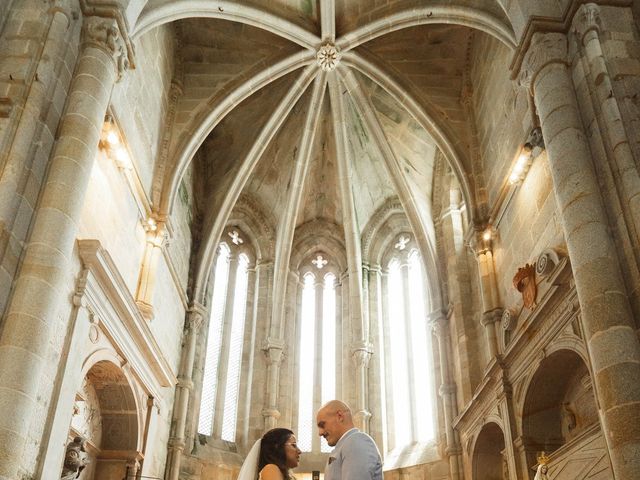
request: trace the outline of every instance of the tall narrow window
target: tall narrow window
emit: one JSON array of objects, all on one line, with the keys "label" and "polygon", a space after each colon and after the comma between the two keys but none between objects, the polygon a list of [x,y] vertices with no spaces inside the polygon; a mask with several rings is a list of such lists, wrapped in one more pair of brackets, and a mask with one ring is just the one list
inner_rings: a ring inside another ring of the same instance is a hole
[{"label": "tall narrow window", "polygon": [[302,295],[300,337],[299,386],[298,421],[297,442],[300,449],[305,452],[312,451],[313,406],[314,388],[313,388],[315,344],[315,276],[309,273],[305,275]]},{"label": "tall narrow window", "polygon": [[248,266],[249,261],[247,255],[241,254],[238,260],[234,297],[228,366],[224,408],[224,419],[221,439],[228,441],[235,441],[235,437],[237,414],[237,409],[242,351],[247,294]]},{"label": "tall narrow window", "polygon": [[434,439],[434,427],[433,370],[430,337],[427,330],[425,283],[421,258],[417,249],[407,248],[408,236],[402,236],[396,245],[393,257],[388,264],[386,275],[387,309],[385,317],[386,325],[384,330],[388,332],[387,368],[391,368],[388,377],[391,393],[387,397],[392,403],[387,424],[393,433],[393,443],[390,448],[401,448],[413,442],[426,442]]},{"label": "tall narrow window", "polygon": [[396,445],[407,445],[411,439],[411,428],[408,366],[407,349],[406,321],[404,309],[403,285],[400,262],[394,259],[389,265],[388,282],[388,313],[390,337],[393,398],[394,427],[395,441]]},{"label": "tall narrow window", "polygon": [[238,231],[229,232],[232,242],[220,244],[214,270],[211,310],[205,355],[202,393],[199,416],[198,433],[205,435],[216,435],[223,440],[232,442],[236,441],[236,431],[242,367],[242,355],[245,333],[246,313],[250,260],[244,249],[240,246],[243,242]]},{"label": "tall narrow window", "polygon": [[410,319],[413,360],[412,368],[416,375],[414,383],[414,395],[416,407],[416,441],[427,441],[434,438],[434,426],[433,417],[434,407],[430,388],[433,384],[433,370],[430,359],[431,346],[430,337],[427,333],[426,324],[425,299],[424,294],[425,284],[423,280],[421,260],[418,252],[414,250],[409,254],[409,295],[411,308]]},{"label": "tall narrow window", "polygon": [[212,302],[212,311],[209,326],[203,383],[198,432],[205,435],[211,435],[213,428],[214,412],[217,389],[217,381],[222,341],[222,329],[223,325],[228,279],[230,251],[226,244],[220,244],[214,274],[214,286]]}]

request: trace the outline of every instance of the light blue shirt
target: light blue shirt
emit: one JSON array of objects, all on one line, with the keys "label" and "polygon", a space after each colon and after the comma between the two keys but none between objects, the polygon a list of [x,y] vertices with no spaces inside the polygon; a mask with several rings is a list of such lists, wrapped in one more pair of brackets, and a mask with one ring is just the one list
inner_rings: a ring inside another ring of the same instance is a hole
[{"label": "light blue shirt", "polygon": [[371,437],[355,428],[352,428],[341,437],[330,454],[325,470],[324,475],[324,480],[382,480],[382,461],[377,446]]}]

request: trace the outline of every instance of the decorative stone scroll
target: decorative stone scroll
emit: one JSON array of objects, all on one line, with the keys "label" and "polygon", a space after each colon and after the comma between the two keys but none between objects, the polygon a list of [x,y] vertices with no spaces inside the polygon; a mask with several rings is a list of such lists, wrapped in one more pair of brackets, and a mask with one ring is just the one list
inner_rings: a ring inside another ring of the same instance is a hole
[{"label": "decorative stone scroll", "polygon": [[536,261],[535,266],[535,273],[541,277],[545,277],[549,275],[559,264],[561,260],[559,255],[554,249],[548,248],[541,252]]}]

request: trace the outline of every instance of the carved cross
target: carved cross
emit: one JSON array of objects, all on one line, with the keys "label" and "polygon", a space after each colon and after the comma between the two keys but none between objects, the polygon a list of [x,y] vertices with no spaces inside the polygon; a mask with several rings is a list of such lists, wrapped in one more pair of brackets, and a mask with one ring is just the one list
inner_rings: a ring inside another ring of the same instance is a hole
[{"label": "carved cross", "polygon": [[244,242],[242,238],[240,236],[239,232],[235,230],[232,231],[228,233],[229,237],[231,237],[232,241],[235,245],[239,245],[243,243]]},{"label": "carved cross", "polygon": [[411,239],[407,236],[401,235],[394,247],[399,250],[404,250]]},{"label": "carved cross", "polygon": [[322,269],[328,262],[327,260],[322,257],[323,256],[319,254],[315,260],[312,260],[312,262],[318,269]]}]

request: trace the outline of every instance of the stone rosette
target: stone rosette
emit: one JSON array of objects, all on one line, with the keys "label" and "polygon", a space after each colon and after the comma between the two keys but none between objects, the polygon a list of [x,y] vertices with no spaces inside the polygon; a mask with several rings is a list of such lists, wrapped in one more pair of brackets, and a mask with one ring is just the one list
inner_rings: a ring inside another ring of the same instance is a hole
[{"label": "stone rosette", "polygon": [[341,55],[339,51],[335,45],[328,43],[322,45],[318,50],[316,56],[316,60],[321,69],[326,72],[329,72],[334,70],[340,61]]}]

